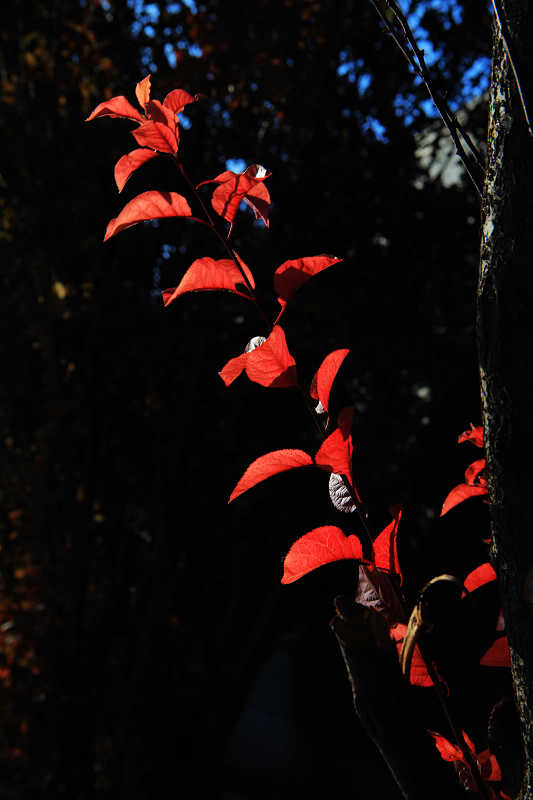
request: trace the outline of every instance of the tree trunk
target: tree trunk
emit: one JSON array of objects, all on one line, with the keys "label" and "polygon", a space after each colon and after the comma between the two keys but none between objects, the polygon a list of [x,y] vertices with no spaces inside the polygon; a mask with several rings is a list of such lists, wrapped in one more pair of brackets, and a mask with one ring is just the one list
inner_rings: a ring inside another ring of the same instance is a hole
[{"label": "tree trunk", "polygon": [[533,460],[529,449],[533,438],[533,139],[529,134],[506,43],[518,73],[524,99],[529,111],[532,105],[533,13],[528,0],[499,0],[501,27],[495,21],[490,96],[487,169],[482,206],[482,240],[477,302],[477,327],[482,401],[492,522],[492,559],[498,574],[512,658],[512,670],[525,755],[521,800],[533,800],[533,533],[531,529],[533,482]]}]

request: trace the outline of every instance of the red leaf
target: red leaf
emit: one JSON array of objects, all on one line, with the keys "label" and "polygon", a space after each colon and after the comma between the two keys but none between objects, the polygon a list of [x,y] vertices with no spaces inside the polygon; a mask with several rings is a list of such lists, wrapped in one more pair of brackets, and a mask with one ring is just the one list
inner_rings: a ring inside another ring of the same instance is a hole
[{"label": "red leaf", "polygon": [[280,326],[275,326],[265,342],[250,352],[242,354],[230,360],[219,373],[227,387],[245,370],[250,380],[264,386],[275,388],[294,386],[297,382],[295,361],[288,350],[284,332]]},{"label": "red leaf", "polygon": [[271,175],[262,166],[255,164],[248,167],[243,173],[239,174],[229,171],[225,171],[212,180],[204,181],[198,185],[198,188],[209,183],[215,183],[219,184],[213,193],[211,201],[212,206],[216,213],[220,215],[230,223],[230,232],[237,211],[242,200],[246,200],[252,207],[257,217],[261,217],[268,228],[268,212],[270,204],[270,197],[266,187],[258,188]]},{"label": "red leaf", "polygon": [[496,639],[482,657],[479,663],[484,666],[497,667],[511,667],[511,658],[507,636],[503,636]]},{"label": "red leaf", "polygon": [[[413,685],[426,687],[433,686],[433,681],[428,672],[420,651],[418,645],[415,645],[412,658],[409,678],[409,682]],[[403,642],[407,632],[407,625],[402,623],[395,623],[390,628],[389,633],[397,648],[398,657],[400,657]]]},{"label": "red leaf", "polygon": [[101,103],[97,106],[85,121],[90,121],[99,117],[108,116],[115,118],[128,118],[142,123],[145,121],[143,116],[134,108],[124,96],[117,96]]},{"label": "red leaf", "polygon": [[228,503],[249,489],[267,478],[280,473],[300,467],[311,466],[313,462],[312,458],[302,450],[283,449],[268,453],[258,458],[248,467],[231,494]]},{"label": "red leaf", "polygon": [[315,399],[320,401],[326,412],[328,412],[329,397],[332,385],[339,369],[345,358],[349,354],[349,349],[339,349],[327,355],[313,378],[310,389],[310,395]]},{"label": "red leaf", "polygon": [[144,79],[137,83],[135,91],[136,96],[139,104],[143,110],[150,99],[150,88],[151,90],[150,73]]},{"label": "red leaf", "polygon": [[278,301],[282,307],[278,319],[282,314],[289,300],[297,289],[307,282],[312,276],[317,274],[332,265],[343,260],[332,256],[324,255],[313,257],[305,257],[286,261],[275,270],[273,281],[275,290],[278,296]]},{"label": "red leaf", "polygon": [[464,586],[467,591],[471,592],[497,579],[496,572],[490,563],[487,562],[482,564],[468,574],[464,581]]},{"label": "red leaf", "polygon": [[178,147],[178,143],[177,134],[163,123],[150,120],[140,125],[137,129],[131,132],[138,144],[144,147],[148,147],[161,153],[176,154]]},{"label": "red leaf", "polygon": [[460,435],[458,439],[458,444],[467,441],[471,441],[476,447],[483,448],[483,430],[482,426],[475,426],[471,423],[471,429],[464,432]]},{"label": "red leaf", "polygon": [[354,535],[345,536],[340,528],[333,526],[321,526],[303,535],[292,545],[284,560],[284,572],[281,583],[286,584],[292,583],[320,566],[340,560],[349,559],[359,560],[363,558],[362,546],[358,538]]},{"label": "red leaf", "polygon": [[[249,299],[250,295],[236,289],[237,285],[245,283],[243,277],[233,260],[229,259],[214,260],[208,256],[194,261],[183,277],[177,288],[164,290],[162,294],[165,307],[182,294],[193,291],[227,290]],[[253,277],[249,274],[252,278],[251,285],[254,286]]]},{"label": "red leaf", "polygon": [[115,166],[114,175],[119,192],[121,192],[130,176],[142,165],[159,154],[156,151],[144,148],[140,149],[136,149],[121,157]]},{"label": "red leaf", "polygon": [[476,461],[469,465],[465,472],[465,480],[468,485],[481,485],[486,486],[487,482],[485,477],[482,474],[486,466],[486,459],[483,458]]},{"label": "red leaf", "polygon": [[473,486],[465,483],[457,486],[450,492],[444,502],[441,512],[441,517],[455,506],[472,497],[489,494],[486,487],[477,485]]},{"label": "red leaf", "polygon": [[352,463],[353,447],[352,438],[350,432],[353,419],[353,406],[343,408],[338,417],[338,423],[339,427],[328,436],[319,449],[315,457],[315,463],[322,468],[330,472],[345,475],[353,488],[352,469]]},{"label": "red leaf", "polygon": [[450,762],[460,761],[464,761],[464,757],[461,748],[453,744],[443,736],[433,731],[428,731],[435,741],[436,746],[443,760]]},{"label": "red leaf", "polygon": [[174,192],[162,192],[151,190],[138,195],[125,206],[117,217],[111,220],[108,224],[104,240],[105,241],[124,229],[141,222],[160,218],[181,217],[191,217],[191,210],[185,198]]},{"label": "red leaf", "polygon": [[176,89],[167,94],[163,102],[163,105],[171,110],[175,114],[179,114],[184,109],[186,105],[198,101],[198,95],[193,96],[184,90]]},{"label": "red leaf", "polygon": [[374,557],[374,561],[375,565],[378,569],[398,575],[402,584],[403,578],[399,563],[397,552],[397,536],[399,524],[402,516],[402,510],[400,506],[394,506],[390,509],[393,519],[376,538],[373,543]]}]

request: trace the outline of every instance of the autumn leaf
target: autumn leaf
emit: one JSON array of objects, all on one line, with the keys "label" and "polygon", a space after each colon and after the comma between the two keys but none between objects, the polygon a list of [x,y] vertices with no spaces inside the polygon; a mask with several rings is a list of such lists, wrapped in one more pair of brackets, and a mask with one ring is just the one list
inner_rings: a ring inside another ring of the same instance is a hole
[{"label": "autumn leaf", "polygon": [[284,560],[284,572],[281,583],[286,584],[292,583],[320,566],[340,560],[349,559],[359,560],[363,558],[361,542],[355,535],[346,536],[340,528],[327,525],[316,528],[300,537],[291,547]]},{"label": "autumn leaf", "polygon": [[252,381],[267,387],[278,388],[294,386],[297,382],[295,362],[288,349],[284,333],[280,325],[276,325],[264,343],[250,352],[242,354],[230,360],[219,373],[227,387],[244,371]]},{"label": "autumn leaf", "polygon": [[246,201],[252,208],[257,218],[262,218],[268,228],[268,216],[270,204],[270,197],[267,189],[263,182],[272,174],[260,165],[255,164],[248,167],[243,173],[239,174],[229,171],[225,171],[213,179],[201,182],[198,187],[211,183],[218,183],[217,187],[213,193],[211,200],[212,207],[216,212],[230,223],[229,238],[236,213],[242,200]]},{"label": "autumn leaf", "polygon": [[124,229],[141,222],[160,218],[183,217],[191,217],[191,210],[185,198],[174,192],[163,192],[152,190],[138,195],[125,206],[117,217],[111,220],[108,224],[104,240],[105,241]]},{"label": "autumn leaf", "polygon": [[277,322],[283,313],[288,302],[297,289],[307,282],[312,276],[317,274],[332,265],[338,263],[342,260],[333,256],[323,255],[312,257],[307,257],[291,260],[285,262],[275,270],[273,280],[275,290],[278,296],[278,301],[281,306],[281,310],[276,321]]},{"label": "autumn leaf", "polygon": [[315,457],[315,463],[322,468],[332,473],[338,473],[346,476],[353,488],[352,467],[353,444],[350,431],[353,419],[354,410],[352,406],[343,408],[338,417],[338,427],[324,440]]},{"label": "autumn leaf", "polygon": [[174,131],[162,122],[156,122],[152,120],[148,120],[131,132],[138,144],[144,147],[148,147],[161,153],[176,154],[178,147],[177,129]]},{"label": "autumn leaf", "polygon": [[[496,580],[497,576],[495,571],[490,563],[487,562],[482,564],[468,574],[464,581],[464,588],[469,592],[474,591],[490,582]],[[465,596],[466,592],[463,592],[463,596]]]},{"label": "autumn leaf", "polygon": [[163,105],[175,114],[179,114],[188,104],[198,101],[199,95],[193,96],[184,90],[176,89],[167,94],[163,102]]},{"label": "autumn leaf", "polygon": [[486,487],[482,486],[477,486],[464,483],[457,486],[449,493],[444,502],[440,517],[459,504],[472,497],[487,495],[488,491]]},{"label": "autumn leaf", "polygon": [[[245,298],[250,299],[250,294],[240,291],[235,287],[244,284],[244,277],[232,259],[225,259],[215,260],[208,257],[204,257],[195,260],[185,274],[177,288],[163,290],[162,294],[164,305],[168,305],[179,296],[188,292],[201,291],[226,290]],[[242,261],[243,266],[246,267],[246,274],[253,288],[255,284],[252,275]]]},{"label": "autumn leaf", "polygon": [[[472,776],[471,769],[460,747],[450,742],[442,735],[431,730],[427,732],[433,737],[436,746],[443,760],[461,765],[462,769],[457,770],[459,778],[467,790],[474,791],[479,791]],[[477,764],[481,776],[484,781],[494,781],[498,782],[502,780],[501,770],[495,756],[487,749],[477,753],[475,746],[466,732],[462,731],[463,738]]]},{"label": "autumn leaf", "polygon": [[474,426],[471,422],[471,429],[464,432],[460,435],[458,439],[458,443],[469,441],[479,448],[483,448],[483,430],[482,426]]},{"label": "autumn leaf", "polygon": [[118,191],[121,192],[129,178],[137,169],[145,163],[158,155],[156,151],[144,148],[136,149],[121,157],[115,166],[114,171],[114,175]]},{"label": "autumn leaf", "polygon": [[[409,682],[413,685],[424,687],[429,687],[435,685],[428,671],[426,665],[419,648],[416,644],[413,651],[410,667]],[[403,623],[395,623],[389,628],[389,633],[397,649],[398,657],[400,657],[402,649],[403,642],[407,633],[407,625]]]},{"label": "autumn leaf", "polygon": [[137,83],[135,91],[136,96],[139,104],[142,109],[144,109],[149,101],[150,97],[151,82],[150,80],[151,76],[149,73],[144,79]]},{"label": "autumn leaf", "polygon": [[311,466],[313,462],[312,458],[302,450],[286,449],[282,449],[265,454],[254,461],[247,469],[231,493],[228,503],[249,489],[271,476],[290,470],[301,467]]},{"label": "autumn leaf", "polygon": [[313,378],[310,389],[310,395],[315,399],[320,401],[325,411],[329,413],[329,398],[332,385],[339,369],[349,352],[349,349],[339,349],[328,354],[323,361]]},{"label": "autumn leaf", "polygon": [[497,638],[484,654],[480,660],[480,665],[491,667],[511,668],[511,658],[507,636],[504,635]]},{"label": "autumn leaf", "polygon": [[145,121],[143,116],[134,108],[124,96],[117,96],[101,103],[97,106],[85,121],[88,121],[105,116],[116,118],[127,118],[141,123]]},{"label": "autumn leaf", "polygon": [[402,516],[402,508],[399,506],[394,506],[390,509],[393,519],[381,532],[376,538],[373,543],[374,561],[376,568],[393,574],[399,577],[401,586],[403,579],[397,553],[397,536],[399,524]]}]

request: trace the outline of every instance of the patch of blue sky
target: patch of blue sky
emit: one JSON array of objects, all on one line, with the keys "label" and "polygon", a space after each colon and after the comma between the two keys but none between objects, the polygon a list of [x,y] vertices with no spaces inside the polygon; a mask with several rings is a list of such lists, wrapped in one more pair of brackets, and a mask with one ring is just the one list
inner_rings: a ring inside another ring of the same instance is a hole
[{"label": "patch of blue sky", "polygon": [[225,165],[226,163],[226,169],[233,172],[238,173],[242,173],[246,169],[247,165],[243,158],[231,158],[226,160]]}]

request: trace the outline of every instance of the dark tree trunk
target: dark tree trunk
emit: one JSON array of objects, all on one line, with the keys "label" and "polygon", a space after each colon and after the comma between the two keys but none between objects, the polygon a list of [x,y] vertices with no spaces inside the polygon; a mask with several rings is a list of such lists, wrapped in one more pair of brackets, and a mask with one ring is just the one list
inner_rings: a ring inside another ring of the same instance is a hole
[{"label": "dark tree trunk", "polygon": [[482,242],[477,304],[477,328],[484,427],[487,451],[492,527],[492,556],[499,578],[512,657],[513,676],[525,755],[521,800],[533,798],[533,536],[532,525],[533,461],[530,450],[533,438],[533,139],[529,133],[506,46],[506,41],[517,70],[525,102],[530,112],[532,103],[533,13],[528,0],[501,0],[498,4],[502,29],[495,23],[490,96],[487,172],[482,205]]}]

